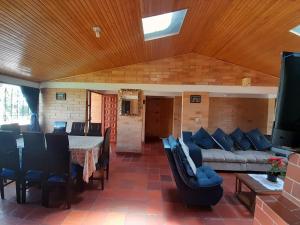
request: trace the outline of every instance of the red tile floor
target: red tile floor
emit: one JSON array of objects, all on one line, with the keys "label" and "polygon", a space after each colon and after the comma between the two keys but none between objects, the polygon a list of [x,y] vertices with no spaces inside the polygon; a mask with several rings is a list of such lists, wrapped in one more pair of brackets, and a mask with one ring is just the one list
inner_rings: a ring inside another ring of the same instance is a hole
[{"label": "red tile floor", "polygon": [[28,191],[28,199],[26,205],[20,205],[16,203],[14,186],[10,185],[5,189],[6,199],[0,201],[0,225],[9,224],[38,224],[42,225],[51,224],[57,225],[61,224],[76,225],[96,224],[115,225],[142,225],[149,224],[158,225],[162,224],[167,225],[174,225],[178,224],[189,225],[197,224],[202,225],[248,225],[252,224],[253,217],[244,206],[239,203],[234,195],[234,175],[230,173],[222,173],[224,180],[224,195],[221,201],[211,209],[207,208],[187,208],[182,203],[176,189],[168,163],[163,149],[161,143],[145,144],[143,155],[121,154],[112,153],[111,160],[111,168],[109,181],[105,182],[105,191],[97,190],[98,183],[86,185],[84,192],[73,192],[73,199],[72,208],[69,210],[64,209],[60,196],[54,196],[55,198],[51,203],[51,208],[45,208],[40,205],[40,190],[33,188]]}]

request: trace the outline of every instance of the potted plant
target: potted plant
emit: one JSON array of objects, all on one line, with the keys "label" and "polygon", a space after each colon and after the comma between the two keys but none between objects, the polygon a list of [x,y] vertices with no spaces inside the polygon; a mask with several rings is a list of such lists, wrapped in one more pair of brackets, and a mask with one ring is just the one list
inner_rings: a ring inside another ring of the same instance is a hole
[{"label": "potted plant", "polygon": [[268,163],[272,164],[270,169],[267,173],[267,179],[272,182],[277,182],[277,178],[279,175],[284,176],[285,174],[285,164],[282,158],[276,157],[272,157],[268,159]]}]

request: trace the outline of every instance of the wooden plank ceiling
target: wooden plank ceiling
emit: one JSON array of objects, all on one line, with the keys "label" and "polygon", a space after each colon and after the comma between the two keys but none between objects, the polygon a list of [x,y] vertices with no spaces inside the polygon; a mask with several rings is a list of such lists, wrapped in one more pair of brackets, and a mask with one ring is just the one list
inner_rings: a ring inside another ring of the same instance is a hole
[{"label": "wooden plank ceiling", "polygon": [[[300,38],[287,31],[300,23],[300,6],[299,1],[287,0],[253,0],[249,1],[241,0],[46,0],[0,0],[0,73],[15,76],[34,81],[43,81],[141,62],[192,52],[202,54],[273,75],[278,76],[280,64],[280,52],[284,50],[293,51],[300,51]],[[188,12],[181,31],[179,35],[145,42],[143,36],[141,18],[147,16],[155,15],[176,10],[186,8]],[[95,24],[102,28],[101,37],[97,39],[91,29]]]}]

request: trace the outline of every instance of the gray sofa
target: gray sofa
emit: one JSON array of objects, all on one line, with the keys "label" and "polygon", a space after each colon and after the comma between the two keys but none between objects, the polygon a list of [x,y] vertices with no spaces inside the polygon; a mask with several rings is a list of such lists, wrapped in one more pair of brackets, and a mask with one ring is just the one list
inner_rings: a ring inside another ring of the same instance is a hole
[{"label": "gray sofa", "polygon": [[189,148],[189,149],[192,154],[190,154],[195,163],[198,164],[211,166],[214,170],[233,171],[246,171],[265,172],[269,170],[270,166],[267,161],[270,157],[276,155],[271,151],[262,151],[250,150],[244,151],[240,150],[232,151],[227,151],[220,149],[202,149],[191,140],[191,132],[183,133],[183,139]]}]

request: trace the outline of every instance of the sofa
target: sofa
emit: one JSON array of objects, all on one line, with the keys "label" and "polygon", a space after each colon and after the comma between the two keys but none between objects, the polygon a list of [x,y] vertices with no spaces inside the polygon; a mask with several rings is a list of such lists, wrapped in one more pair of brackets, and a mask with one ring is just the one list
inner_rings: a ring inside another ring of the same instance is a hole
[{"label": "sofa", "polygon": [[164,147],[169,163],[177,188],[182,199],[187,206],[209,206],[217,204],[223,196],[223,191],[222,184],[223,180],[214,170],[207,166],[200,166],[196,168],[196,176],[190,176],[188,175],[182,159],[179,153],[183,151],[181,146],[172,135],[168,138],[163,139],[163,143]]},{"label": "sofa", "polygon": [[270,150],[257,150],[253,149],[243,150],[239,150],[235,149],[231,151],[227,151],[218,147],[218,146],[209,149],[205,149],[196,144],[192,137],[193,137],[193,133],[189,131],[183,131],[182,135],[184,143],[188,146],[191,153],[191,157],[197,165],[210,166],[215,170],[224,171],[242,171],[265,172],[270,169],[270,165],[267,160],[275,154]]}]

